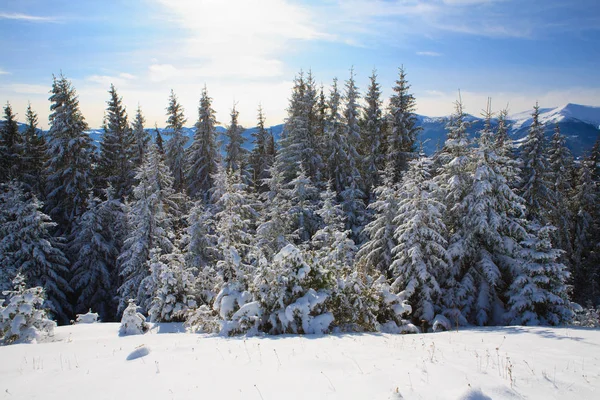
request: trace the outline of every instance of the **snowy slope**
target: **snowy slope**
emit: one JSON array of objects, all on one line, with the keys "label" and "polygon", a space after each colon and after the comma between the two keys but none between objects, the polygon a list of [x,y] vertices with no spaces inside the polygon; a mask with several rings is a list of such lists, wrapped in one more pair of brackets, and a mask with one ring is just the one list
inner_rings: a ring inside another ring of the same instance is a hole
[{"label": "snowy slope", "polygon": [[[540,109],[540,122],[544,124],[554,124],[570,120],[574,120],[593,125],[600,126],[600,107],[587,106],[574,104],[569,103],[561,107]],[[512,121],[513,130],[517,130],[522,127],[527,127],[531,125],[532,119],[531,115],[534,110],[530,110],[512,115],[508,118]]]},{"label": "snowy slope", "polygon": [[0,347],[0,399],[174,399],[345,399],[518,399],[598,399],[600,390],[600,330],[586,329],[504,327],[419,335],[352,334],[344,335],[217,338],[177,332],[181,326],[176,324],[162,324],[143,336],[118,337],[118,324],[91,324],[57,328],[53,343],[23,344]]}]

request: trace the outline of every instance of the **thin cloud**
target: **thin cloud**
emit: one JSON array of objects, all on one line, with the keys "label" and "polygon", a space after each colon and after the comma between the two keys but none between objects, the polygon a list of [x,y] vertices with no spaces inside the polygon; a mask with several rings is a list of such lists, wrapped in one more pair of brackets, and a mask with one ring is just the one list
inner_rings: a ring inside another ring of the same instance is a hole
[{"label": "thin cloud", "polygon": [[1,68],[0,69],[0,75],[6,75],[10,74],[8,71],[4,70]]},{"label": "thin cloud", "polygon": [[434,57],[438,57],[442,56],[442,54],[438,52],[430,51],[419,51],[415,54],[422,56]]},{"label": "thin cloud", "polygon": [[59,19],[55,17],[45,16],[38,16],[20,13],[12,13],[0,12],[0,19],[17,20],[29,22],[33,22],[54,23],[59,22]]}]

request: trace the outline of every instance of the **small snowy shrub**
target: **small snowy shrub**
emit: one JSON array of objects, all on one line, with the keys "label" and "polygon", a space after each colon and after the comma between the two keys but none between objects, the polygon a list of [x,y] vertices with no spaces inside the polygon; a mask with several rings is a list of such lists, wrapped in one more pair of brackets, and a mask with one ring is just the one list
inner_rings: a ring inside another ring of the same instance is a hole
[{"label": "small snowy shrub", "polygon": [[192,332],[209,333],[219,333],[221,326],[220,321],[215,311],[206,305],[202,305],[194,309],[188,310],[187,317],[185,323],[186,327]]},{"label": "small snowy shrub", "polygon": [[387,333],[418,333],[419,329],[408,321],[403,319],[412,313],[412,308],[406,300],[406,293],[402,291],[398,293],[398,279],[390,286],[383,275],[373,283],[374,288],[379,295],[378,330]]},{"label": "small snowy shrub", "polygon": [[89,324],[98,322],[98,317],[99,317],[98,313],[93,313],[90,308],[87,314],[77,314],[76,324]]},{"label": "small snowy shrub", "polygon": [[594,309],[591,304],[584,308],[580,308],[576,310],[574,317],[570,325],[582,327],[600,328],[600,307]]},{"label": "small snowy shrub", "polygon": [[23,342],[27,342],[39,338],[41,334],[52,334],[56,323],[47,318],[46,312],[42,307],[45,293],[43,287],[35,287],[26,289],[23,275],[19,274],[12,281],[14,289],[2,292],[7,298],[9,303],[5,306],[3,305],[4,299],[0,304],[0,335],[6,343]]},{"label": "small snowy shrub", "polygon": [[130,299],[127,307],[124,311],[122,316],[120,330],[119,332],[121,336],[128,335],[136,335],[145,333],[149,328],[148,322],[146,324],[145,318],[142,314],[137,311],[138,307],[135,303],[136,300]]}]

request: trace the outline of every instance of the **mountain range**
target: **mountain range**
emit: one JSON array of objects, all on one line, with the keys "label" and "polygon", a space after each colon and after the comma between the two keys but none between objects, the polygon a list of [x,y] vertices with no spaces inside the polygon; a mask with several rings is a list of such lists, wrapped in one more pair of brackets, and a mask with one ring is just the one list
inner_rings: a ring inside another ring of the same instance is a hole
[{"label": "mountain range", "polygon": [[[552,135],[557,124],[560,128],[562,134],[566,136],[567,145],[576,157],[580,157],[592,148],[600,132],[600,107],[573,104],[569,103],[561,107],[540,109],[540,121],[545,125],[545,133],[548,138]],[[423,127],[418,140],[426,154],[430,155],[443,145],[447,134],[446,127],[450,117],[430,117],[417,115],[417,125]],[[532,109],[508,116],[511,137],[516,141],[517,145],[525,138],[532,121]],[[477,137],[477,132],[483,128],[483,118],[471,115],[467,115],[469,127],[467,131],[472,138]],[[245,130],[243,134],[245,141],[244,147],[249,150],[252,148],[252,134],[257,130],[256,126]],[[103,133],[103,128],[89,130],[88,132],[95,142],[99,143]],[[280,124],[269,127],[276,141],[280,138],[284,125]],[[218,125],[217,130],[222,146],[224,146],[226,128]],[[191,144],[195,129],[194,127],[185,127],[184,134],[189,137],[188,145]],[[155,128],[147,129],[151,135],[155,136]],[[162,135],[164,128],[158,128]],[[20,124],[23,130],[24,125]],[[168,136],[163,139],[168,140]]]}]

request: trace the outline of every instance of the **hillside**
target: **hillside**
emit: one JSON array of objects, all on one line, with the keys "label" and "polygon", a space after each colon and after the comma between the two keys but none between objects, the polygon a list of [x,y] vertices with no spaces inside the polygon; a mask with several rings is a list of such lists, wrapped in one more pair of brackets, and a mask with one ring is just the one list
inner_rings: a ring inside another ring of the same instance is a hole
[{"label": "hillside", "polygon": [[143,336],[118,337],[118,323],[58,327],[49,343],[0,346],[0,399],[30,399],[61,400],[78,397],[87,399],[254,399],[258,400],[293,399],[466,399],[470,400],[527,398],[594,399],[600,390],[600,331],[590,329],[509,327],[476,329],[417,335],[361,334],[223,338],[178,332],[182,326],[175,324],[160,324]]}]

